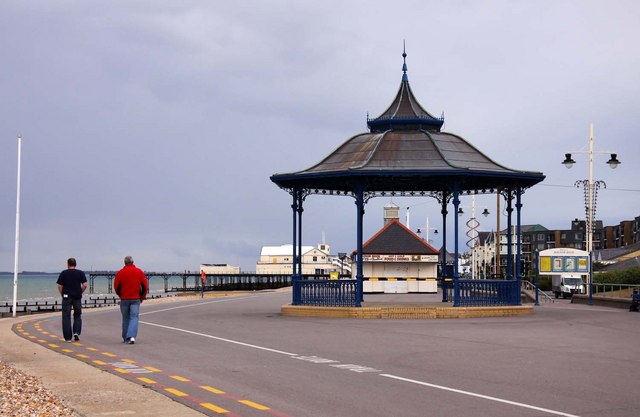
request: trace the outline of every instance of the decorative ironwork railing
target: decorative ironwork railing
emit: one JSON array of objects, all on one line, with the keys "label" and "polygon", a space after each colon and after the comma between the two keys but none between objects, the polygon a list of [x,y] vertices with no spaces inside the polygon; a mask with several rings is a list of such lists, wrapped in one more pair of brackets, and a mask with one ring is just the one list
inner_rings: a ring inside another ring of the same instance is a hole
[{"label": "decorative ironwork railing", "polygon": [[356,306],[356,302],[357,280],[317,280],[319,279],[312,280],[294,279],[293,284],[293,305],[299,305],[320,306],[333,307],[337,306],[342,307],[352,307]]},{"label": "decorative ironwork railing", "polygon": [[490,306],[513,305],[518,305],[520,297],[520,289],[516,280],[458,280],[459,292],[459,299],[458,306]]}]

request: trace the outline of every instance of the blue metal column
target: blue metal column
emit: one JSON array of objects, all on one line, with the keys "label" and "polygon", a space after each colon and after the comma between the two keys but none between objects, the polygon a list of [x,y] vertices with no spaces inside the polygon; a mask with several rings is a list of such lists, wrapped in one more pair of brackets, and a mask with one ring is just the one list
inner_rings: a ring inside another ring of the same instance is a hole
[{"label": "blue metal column", "polygon": [[522,189],[518,188],[516,191],[516,208],[517,220],[516,231],[517,235],[516,237],[517,241],[516,262],[517,292],[517,305],[522,305],[521,294],[521,277],[522,273],[521,268],[521,211],[522,205],[521,201]]},{"label": "blue metal column", "polygon": [[364,204],[364,198],[362,186],[358,186],[355,191],[357,211],[357,259],[356,282],[356,292],[355,307],[361,307],[361,303],[363,299],[363,266],[362,262],[363,256],[362,249],[363,251],[363,226]]},{"label": "blue metal column", "polygon": [[513,245],[512,226],[512,214],[513,210],[512,203],[513,197],[512,190],[508,189],[507,192],[507,246],[508,244],[507,253],[507,280],[513,279],[513,250],[512,243]]},{"label": "blue metal column", "polygon": [[453,276],[454,284],[454,302],[453,306],[455,307],[459,306],[460,302],[459,274],[458,266],[459,254],[459,218],[458,213],[460,201],[459,198],[459,192],[456,187],[453,194],[454,213],[454,278]]},{"label": "blue metal column", "polygon": [[302,254],[302,217],[304,209],[303,208],[303,190],[299,190],[298,197],[297,211],[298,213],[298,248],[297,252],[298,272],[298,277],[300,280],[303,279]]},{"label": "blue metal column", "polygon": [[589,269],[588,281],[589,290],[588,305],[593,305],[593,260],[592,255],[593,251],[589,252]]},{"label": "blue metal column", "polygon": [[293,198],[292,206],[293,218],[293,232],[292,255],[292,305],[299,305],[300,301],[299,293],[300,291],[300,284],[297,278],[297,260],[296,256],[297,242],[297,213],[298,189],[294,187],[292,194]]},{"label": "blue metal column", "polygon": [[535,265],[536,270],[535,287],[535,293],[536,297],[535,298],[535,305],[537,306],[541,305],[539,303],[539,252],[537,248],[535,250]]},{"label": "blue metal column", "polygon": [[448,302],[447,291],[447,284],[445,280],[446,262],[446,251],[447,221],[447,207],[448,193],[443,190],[441,203],[442,207],[441,209],[442,219],[442,237],[443,241],[442,245],[441,262],[441,284],[443,295],[442,302]]}]

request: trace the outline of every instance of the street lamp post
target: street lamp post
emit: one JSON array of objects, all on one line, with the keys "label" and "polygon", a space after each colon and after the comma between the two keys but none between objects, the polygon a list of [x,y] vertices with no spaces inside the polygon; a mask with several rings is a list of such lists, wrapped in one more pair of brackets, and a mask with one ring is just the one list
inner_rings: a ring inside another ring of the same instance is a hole
[{"label": "street lamp post", "polygon": [[13,287],[13,305],[12,316],[16,318],[17,300],[18,274],[19,264],[19,239],[20,211],[21,169],[21,148],[22,136],[20,131],[17,136],[18,140],[18,149],[17,172],[17,191],[16,214],[15,244],[14,274]]},{"label": "street lamp post", "polygon": [[[594,145],[593,124],[591,122],[589,132],[588,150],[580,150],[572,152],[574,153],[584,153],[588,154],[588,179],[576,181],[575,186],[584,188],[585,208],[585,233],[586,243],[585,241],[586,250],[591,258],[593,247],[593,236],[597,196],[597,192],[601,186],[606,188],[606,183],[603,181],[593,181],[593,162],[594,154],[610,154],[610,159],[606,162],[613,170],[621,163],[617,158],[617,154],[607,151],[594,151]],[[575,162],[572,158],[572,153],[565,153],[565,160],[561,163],[570,169]],[[588,286],[589,296],[589,304],[592,304],[592,276],[590,273]],[[592,264],[589,268],[592,269]]]}]

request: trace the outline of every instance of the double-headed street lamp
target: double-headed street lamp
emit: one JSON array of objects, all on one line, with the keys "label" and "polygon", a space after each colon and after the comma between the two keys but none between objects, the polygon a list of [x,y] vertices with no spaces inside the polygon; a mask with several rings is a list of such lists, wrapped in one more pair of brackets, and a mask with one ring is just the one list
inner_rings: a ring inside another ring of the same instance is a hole
[{"label": "double-headed street lamp", "polygon": [[[590,267],[588,287],[589,304],[592,304],[592,264],[593,236],[597,197],[597,192],[601,186],[606,188],[606,183],[603,181],[593,181],[593,158],[595,153],[600,154],[610,154],[610,159],[606,162],[613,170],[621,163],[617,158],[617,154],[609,151],[594,151],[594,144],[593,125],[591,122],[589,133],[588,151],[583,149],[572,152],[575,153],[587,153],[589,164],[588,179],[576,181],[575,186],[584,188],[585,210],[586,251],[589,253],[590,263]],[[573,153],[565,153],[565,159],[562,163],[568,168],[571,168],[575,162],[572,158]]]},{"label": "double-headed street lamp", "polygon": [[[597,197],[597,192],[601,186],[606,188],[606,183],[603,181],[593,181],[593,160],[594,154],[610,154],[610,159],[606,162],[613,170],[621,163],[617,158],[617,154],[607,151],[594,151],[594,145],[593,124],[590,124],[588,150],[580,150],[572,152],[574,153],[587,153],[589,162],[588,179],[576,181],[575,186],[584,188],[586,223],[586,251],[591,253],[593,249],[593,236]],[[575,162],[572,158],[572,153],[565,153],[565,160],[561,163],[570,169]]]}]

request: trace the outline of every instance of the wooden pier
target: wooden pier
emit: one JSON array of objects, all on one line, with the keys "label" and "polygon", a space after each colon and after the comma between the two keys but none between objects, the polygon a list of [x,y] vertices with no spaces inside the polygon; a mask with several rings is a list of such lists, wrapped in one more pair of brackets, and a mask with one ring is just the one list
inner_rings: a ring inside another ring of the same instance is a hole
[{"label": "wooden pier", "polygon": [[[289,286],[291,285],[291,276],[278,274],[271,275],[261,274],[249,273],[247,274],[229,274],[219,275],[207,274],[205,280],[204,291],[222,291],[253,290],[274,289]],[[149,280],[160,279],[164,279],[164,293],[177,292],[202,291],[202,278],[200,273],[172,273],[144,272]],[[108,279],[107,294],[113,294],[113,281],[117,272],[113,271],[105,272],[90,272],[88,280],[89,282],[89,294],[95,294],[95,279]],[[174,287],[169,288],[169,280],[173,278],[178,278],[182,281],[182,286]],[[191,282],[194,285],[187,285]]]}]

